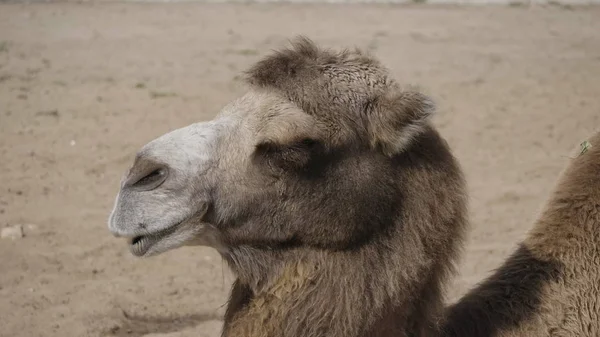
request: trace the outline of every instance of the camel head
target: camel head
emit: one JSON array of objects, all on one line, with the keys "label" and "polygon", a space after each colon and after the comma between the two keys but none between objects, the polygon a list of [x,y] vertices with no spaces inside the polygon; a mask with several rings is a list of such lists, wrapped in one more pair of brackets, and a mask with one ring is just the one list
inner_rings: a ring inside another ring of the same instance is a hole
[{"label": "camel head", "polygon": [[[435,110],[431,99],[418,91],[401,88],[378,61],[359,51],[333,51],[320,49],[307,39],[300,38],[288,49],[279,50],[259,61],[246,72],[248,92],[225,106],[214,119],[172,131],[143,146],[122,181],[108,225],[113,234],[127,239],[131,252],[137,256],[151,256],[186,245],[205,245],[217,249],[237,277],[225,318],[225,336],[282,336],[282,328],[290,335],[321,336],[325,330],[332,336],[381,335],[378,328],[402,336],[401,329],[434,330],[442,306],[441,287],[452,271],[466,227],[466,194],[462,172],[447,144],[428,120]],[[252,297],[256,305],[246,305]]]},{"label": "camel head", "polygon": [[226,106],[213,120],[194,124],[168,133],[148,143],[139,150],[132,166],[123,178],[109,221],[109,229],[116,236],[126,238],[132,253],[137,256],[151,256],[185,245],[204,245],[213,247],[225,254],[234,247],[246,246],[266,250],[298,246],[337,250],[348,248],[366,241],[385,225],[400,206],[396,185],[391,179],[401,156],[410,148],[418,145],[417,139],[431,128],[428,119],[435,109],[431,100],[419,92],[401,89],[378,62],[358,51],[333,52],[319,49],[308,39],[295,40],[292,48],[278,51],[257,63],[247,72],[248,92]]}]

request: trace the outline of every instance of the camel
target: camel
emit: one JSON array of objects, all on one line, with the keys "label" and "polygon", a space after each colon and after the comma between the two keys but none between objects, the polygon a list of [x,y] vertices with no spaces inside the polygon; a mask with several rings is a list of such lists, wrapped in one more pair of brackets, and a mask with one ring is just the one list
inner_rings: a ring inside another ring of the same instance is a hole
[{"label": "camel", "polygon": [[600,336],[600,233],[597,229],[600,219],[600,133],[593,136],[563,174],[556,189],[527,238],[494,274],[446,309],[443,303],[443,290],[454,271],[468,226],[466,188],[462,170],[446,142],[430,122],[436,107],[430,98],[417,90],[401,88],[378,61],[359,50],[336,52],[319,48],[307,38],[297,38],[290,48],[271,53],[246,72],[248,92],[224,107],[214,119],[169,132],[142,147],[123,180],[108,222],[112,234],[126,238],[133,255],[148,257],[184,246],[203,245],[216,249],[236,274],[224,320],[222,337],[348,337],[387,336],[452,337]]},{"label": "camel", "polygon": [[467,226],[467,195],[462,171],[448,145],[429,120],[436,110],[432,99],[417,90],[401,87],[376,59],[359,50],[334,51],[318,48],[309,38],[294,39],[291,47],[276,51],[258,62],[246,72],[248,92],[225,106],[214,119],[174,130],[142,146],[125,175],[109,219],[109,229],[115,236],[126,238],[132,254],[150,257],[182,246],[203,245],[215,248],[229,265],[236,276],[226,310],[222,337],[297,337],[438,336],[443,313],[442,288],[453,273]]},{"label": "camel", "polygon": [[582,143],[577,156],[570,162],[562,173],[556,187],[534,225],[524,240],[507,260],[495,272],[447,309],[446,322],[442,329],[442,336],[449,337],[467,336],[478,337],[494,336],[500,337],[561,336],[594,337],[600,336],[600,132],[596,132],[589,140]]}]

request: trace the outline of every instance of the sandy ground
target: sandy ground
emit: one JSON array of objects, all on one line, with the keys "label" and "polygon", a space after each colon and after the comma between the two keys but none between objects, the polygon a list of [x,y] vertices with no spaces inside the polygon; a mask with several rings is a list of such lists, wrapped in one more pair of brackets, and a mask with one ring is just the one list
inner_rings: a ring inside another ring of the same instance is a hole
[{"label": "sandy ground", "polygon": [[269,50],[282,45],[287,39],[301,32],[328,46],[360,46],[373,50],[403,83],[419,85],[438,100],[440,109],[436,121],[465,168],[469,184],[473,228],[460,268],[461,274],[450,288],[449,301],[454,299],[496,267],[529,228],[573,148],[600,125],[600,8],[491,8],[294,5],[109,4],[64,4],[0,5],[0,227],[24,224],[25,238],[0,240],[0,336],[219,336],[220,318],[232,278],[219,256],[208,248],[184,248],[152,259],[138,260],[129,255],[123,242],[112,238],[105,225],[121,176],[140,145],[172,129],[213,117],[222,106],[245,90],[236,76]]}]

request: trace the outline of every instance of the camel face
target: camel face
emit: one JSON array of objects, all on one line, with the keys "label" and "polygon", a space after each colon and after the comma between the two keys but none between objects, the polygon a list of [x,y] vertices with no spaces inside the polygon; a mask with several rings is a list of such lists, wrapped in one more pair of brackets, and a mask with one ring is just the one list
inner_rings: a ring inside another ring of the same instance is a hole
[{"label": "camel face", "polygon": [[[265,59],[248,72],[250,88],[247,94],[227,105],[212,121],[195,124],[169,133],[150,142],[139,151],[132,167],[123,180],[109,222],[109,228],[114,235],[128,238],[131,252],[138,256],[154,255],[185,245],[206,245],[214,247],[227,257],[230,252],[241,247],[270,251],[298,247],[333,250],[348,249],[366,242],[385,229],[401,210],[404,190],[399,187],[398,172],[414,156],[402,153],[416,151],[415,144],[437,139],[427,120],[434,108],[430,98],[418,92],[402,90],[376,61],[358,52],[321,52],[308,41],[300,41],[294,51],[279,53]],[[445,154],[440,163],[451,159]]]},{"label": "camel face", "polygon": [[[296,136],[304,129],[303,136],[316,135],[318,131],[315,120],[285,99],[277,95],[259,90],[252,91],[226,106],[214,120],[194,124],[170,132],[148,143],[139,150],[132,166],[124,177],[109,220],[109,229],[116,236],[127,238],[131,253],[137,256],[152,256],[185,245],[208,245],[220,250],[225,249],[222,234],[215,224],[203,221],[210,207],[220,206],[216,213],[221,219],[230,218],[228,209],[244,203],[243,199],[252,197],[251,190],[261,191],[276,180],[277,172],[257,161],[256,154],[261,144]],[[217,195],[230,197],[215,201]]]}]

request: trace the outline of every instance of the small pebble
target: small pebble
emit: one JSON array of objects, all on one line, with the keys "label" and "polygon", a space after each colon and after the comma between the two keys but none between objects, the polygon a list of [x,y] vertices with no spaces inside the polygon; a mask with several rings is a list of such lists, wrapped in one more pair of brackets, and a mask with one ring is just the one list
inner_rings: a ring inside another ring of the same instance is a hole
[{"label": "small pebble", "polygon": [[9,239],[16,240],[24,237],[24,233],[23,228],[21,225],[13,225],[15,226],[6,227],[2,229],[0,233],[0,237],[3,239]]}]

